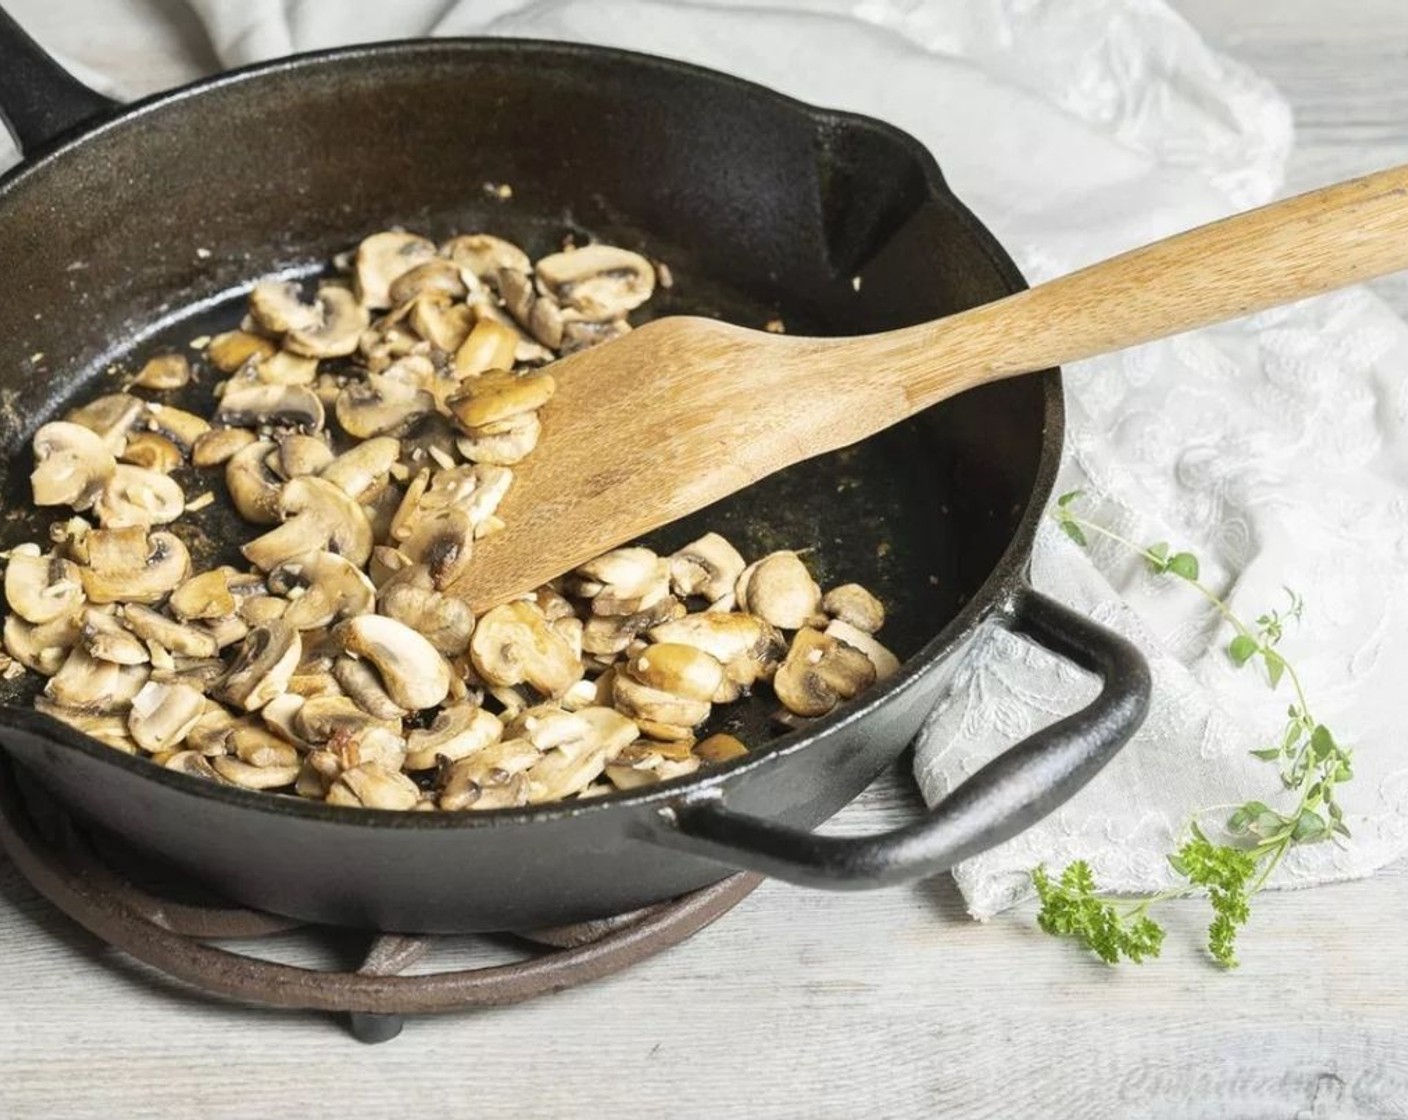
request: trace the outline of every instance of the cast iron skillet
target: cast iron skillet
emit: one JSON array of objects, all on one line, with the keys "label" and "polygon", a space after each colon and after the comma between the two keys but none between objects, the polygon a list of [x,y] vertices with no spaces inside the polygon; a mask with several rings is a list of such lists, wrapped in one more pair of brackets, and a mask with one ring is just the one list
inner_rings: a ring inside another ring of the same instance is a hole
[{"label": "cast iron skillet", "polygon": [[[42,539],[49,521],[28,504],[29,435],[68,403],[98,392],[114,363],[132,369],[150,352],[235,323],[249,284],[269,274],[307,275],[366,233],[397,223],[437,236],[484,228],[518,239],[536,256],[568,234],[599,236],[668,261],[677,282],[654,311],[709,313],[755,325],[781,314],[792,331],[839,334],[889,329],[998,298],[1024,286],[1008,256],[947,188],[933,159],[913,138],[873,120],[811,107],[724,75],[639,54],[547,42],[435,40],[343,49],[246,68],[120,109],[73,81],[0,14],[0,107],[29,158],[0,183],[0,445],[4,450],[5,540]],[[1123,640],[1028,589],[1023,578],[1034,531],[1058,467],[1064,413],[1056,370],[975,390],[857,447],[793,469],[659,534],[663,548],[718,527],[747,553],[813,545],[824,583],[856,579],[880,593],[891,611],[884,637],[906,664],[885,686],[727,766],[650,789],[579,803],[476,814],[403,814],[349,810],[204,783],[115,752],[30,709],[13,687],[0,720],[0,740],[12,757],[77,811],[243,903],[307,919],[404,931],[529,928],[620,912],[709,884],[742,867],[813,887],[864,888],[932,875],[1034,823],[1085,784],[1130,736],[1145,714],[1150,678],[1138,653]],[[816,837],[807,832],[850,801],[912,740],[952,667],[954,649],[984,622],[1010,628],[1102,677],[1103,689],[1092,705],[1007,751],[916,824],[873,838]],[[236,522],[215,506],[186,538],[200,563],[229,557]],[[759,697],[723,723],[754,745],[768,739],[771,704]],[[484,183],[511,183],[512,201],[494,199]]]}]

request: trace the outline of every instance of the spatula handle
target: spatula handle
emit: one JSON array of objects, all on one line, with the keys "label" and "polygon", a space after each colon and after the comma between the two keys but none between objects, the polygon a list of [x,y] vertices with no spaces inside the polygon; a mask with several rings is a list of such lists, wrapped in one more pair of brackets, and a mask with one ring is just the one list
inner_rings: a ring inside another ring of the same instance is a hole
[{"label": "spatula handle", "polygon": [[1106,353],[1361,282],[1408,267],[1408,166],[1401,166],[1307,193],[1167,238],[993,303],[941,320],[892,333],[891,372],[904,378],[914,408],[923,407],[971,385]]}]

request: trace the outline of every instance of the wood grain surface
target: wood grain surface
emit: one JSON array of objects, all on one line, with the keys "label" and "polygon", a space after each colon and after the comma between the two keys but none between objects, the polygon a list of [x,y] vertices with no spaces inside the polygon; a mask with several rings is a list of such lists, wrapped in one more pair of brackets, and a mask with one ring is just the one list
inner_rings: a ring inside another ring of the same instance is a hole
[{"label": "wood grain surface", "polygon": [[[769,884],[702,936],[623,976],[517,1008],[415,1022],[392,1044],[362,1049],[321,1018],[215,1006],[144,975],[58,917],[0,860],[0,1120],[296,1116],[515,1117],[907,1118],[1142,1117],[1335,1118],[1408,1116],[1408,868],[1399,866],[1373,880],[1260,898],[1237,972],[1217,974],[1198,957],[1202,907],[1174,907],[1164,959],[1141,969],[1109,969],[1039,935],[1026,912],[975,925],[948,880],[874,893],[830,896]],[[1275,79],[1296,107],[1301,136],[1287,187],[1300,190],[1408,160],[1408,6],[1399,0],[1173,0],[1211,40]],[[155,0],[7,0],[11,13],[73,59],[119,71],[131,90],[159,88],[212,65],[198,31]],[[842,818],[845,832],[883,828],[915,810],[908,783],[899,775],[879,784]],[[274,946],[280,959],[348,963],[294,934]],[[1408,284],[1396,279],[1378,286],[1408,314]],[[137,14],[158,17],[159,34],[133,29]],[[445,959],[464,961],[476,952],[466,943]]]}]

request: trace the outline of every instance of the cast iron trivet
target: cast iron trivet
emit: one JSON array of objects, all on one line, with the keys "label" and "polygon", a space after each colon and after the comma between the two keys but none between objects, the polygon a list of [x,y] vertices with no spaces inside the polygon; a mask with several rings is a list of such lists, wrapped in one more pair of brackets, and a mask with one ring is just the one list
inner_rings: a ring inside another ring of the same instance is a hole
[{"label": "cast iron trivet", "polygon": [[282,1008],[345,1013],[351,1033],[362,1042],[385,1042],[400,1033],[405,1015],[508,1005],[610,975],[681,942],[732,908],[760,884],[760,876],[740,874],[677,900],[608,919],[510,935],[535,955],[515,963],[411,976],[397,975],[430,953],[437,938],[369,934],[364,962],[356,972],[321,971],[263,960],[205,944],[210,939],[256,939],[301,927],[299,921],[218,903],[179,901],[136,884],[122,869],[100,857],[88,834],[30,782],[22,788],[10,763],[0,753],[0,846],[37,891],[88,931],[140,961],[211,996]]}]

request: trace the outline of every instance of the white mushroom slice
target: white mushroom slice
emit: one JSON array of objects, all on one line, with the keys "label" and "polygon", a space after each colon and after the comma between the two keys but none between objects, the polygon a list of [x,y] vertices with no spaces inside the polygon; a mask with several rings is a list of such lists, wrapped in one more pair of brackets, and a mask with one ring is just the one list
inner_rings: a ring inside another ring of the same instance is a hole
[{"label": "white mushroom slice", "polygon": [[138,604],[128,604],[121,610],[126,628],[141,639],[155,643],[172,653],[186,657],[202,659],[213,658],[218,654],[218,646],[214,637],[208,632],[168,618],[155,610]]},{"label": "white mushroom slice", "polygon": [[400,622],[426,637],[446,657],[458,657],[467,651],[475,623],[474,615],[465,601],[436,591],[430,570],[425,565],[414,564],[389,577],[378,591],[378,608],[381,613]]},{"label": "white mushroom slice", "polygon": [[270,591],[291,599],[282,615],[283,619],[300,630],[321,629],[358,614],[366,613],[375,607],[376,590],[366,575],[343,556],[322,550],[298,556],[271,569],[267,580]]},{"label": "white mushroom slice", "polygon": [[303,654],[299,630],[280,620],[251,630],[246,637],[219,690],[219,698],[246,711],[258,710],[276,696],[284,692]]},{"label": "white mushroom slice", "polygon": [[63,616],[45,624],[33,625],[24,622],[17,614],[6,616],[3,627],[3,641],[6,652],[26,668],[46,676],[52,676],[60,670],[79,638],[79,624],[76,616]]},{"label": "white mushroom slice", "polygon": [[328,804],[351,807],[390,810],[412,810],[419,800],[420,792],[416,784],[404,775],[368,762],[344,771],[329,788],[326,798]]},{"label": "white mushroom slice", "polygon": [[180,448],[183,454],[188,454],[198,438],[210,430],[211,425],[203,418],[187,411],[167,405],[148,404],[140,421],[145,430],[157,433],[168,439]]},{"label": "white mushroom slice", "polygon": [[150,653],[142,641],[125,627],[117,617],[102,610],[89,608],[82,613],[79,642],[95,659],[121,665],[141,665],[151,662]]},{"label": "white mushroom slice", "polygon": [[60,557],[41,555],[38,544],[23,544],[11,550],[5,573],[4,584],[6,601],[12,610],[28,623],[41,624],[74,615],[84,603],[84,593],[78,566],[71,561]]},{"label": "white mushroom slice", "polygon": [[773,688],[782,704],[796,715],[810,717],[824,715],[842,701],[851,698],[875,682],[876,668],[864,653],[846,643],[810,628],[803,628],[795,636],[787,657],[774,677]]},{"label": "white mushroom slice", "polygon": [[549,751],[526,772],[529,804],[541,804],[569,797],[583,790],[604,772],[607,765],[607,752],[604,745],[595,745],[589,749],[575,753],[559,750]]},{"label": "white mushroom slice", "polygon": [[216,620],[234,615],[237,607],[230,580],[236,575],[234,570],[226,565],[200,574],[182,583],[172,594],[167,606],[180,621],[203,620]]},{"label": "white mushroom slice", "polygon": [[137,747],[127,730],[127,721],[120,715],[102,715],[71,710],[40,696],[35,699],[35,709],[63,722],[105,745],[127,754],[137,754]]},{"label": "white mushroom slice", "polygon": [[400,306],[426,294],[441,296],[448,300],[461,300],[469,295],[469,288],[462,271],[455,263],[442,257],[433,257],[399,274],[389,286],[388,293],[390,306]]},{"label": "white mushroom slice", "polygon": [[566,356],[620,337],[630,332],[632,328],[625,319],[611,319],[599,322],[587,321],[565,321],[562,327],[560,347],[560,356]]},{"label": "white mushroom slice", "polygon": [[342,695],[308,696],[292,716],[292,728],[301,739],[309,743],[356,742],[371,728],[399,732],[401,727],[400,716],[387,719],[374,716],[363,709],[351,697]]},{"label": "white mushroom slice", "polygon": [[473,310],[464,304],[451,302],[448,297],[427,293],[417,297],[411,302],[408,320],[415,331],[436,350],[449,354],[456,353],[467,337],[474,325],[475,317]]},{"label": "white mushroom slice", "polygon": [[838,639],[863,653],[870,661],[875,670],[875,681],[884,681],[900,669],[900,663],[891,651],[877,641],[872,635],[841,619],[837,618],[828,624],[824,632],[828,636]]},{"label": "white mushroom slice", "polygon": [[138,423],[145,419],[148,407],[146,402],[130,394],[118,393],[103,396],[66,414],[65,420],[82,426],[99,435],[110,453],[115,456],[122,450],[128,435]]},{"label": "white mushroom slice", "polygon": [[213,420],[217,426],[250,428],[271,427],[291,429],[310,433],[322,430],[325,417],[322,402],[311,388],[298,385],[273,385],[251,382],[230,385],[222,397]]},{"label": "white mushroom slice", "polygon": [[215,770],[210,761],[197,752],[189,751],[179,751],[164,757],[161,763],[164,768],[193,777],[196,777],[222,784],[227,784],[222,776]]},{"label": "white mushroom slice", "polygon": [[542,425],[536,413],[524,413],[511,419],[481,428],[457,440],[457,447],[461,455],[472,462],[511,466],[523,460],[534,450],[541,435]]},{"label": "white mushroom slice", "polygon": [[[244,330],[236,330],[221,333],[211,338],[205,349],[206,358],[220,371],[227,374],[233,374],[252,361],[258,361],[268,357],[276,351],[276,344],[267,338]],[[287,298],[293,301],[291,307],[303,308],[295,285],[259,285],[250,302],[258,301],[263,305],[266,294],[260,291],[267,288],[275,300],[282,301],[284,288],[292,288],[292,294]],[[270,314],[274,314],[271,302]]]},{"label": "white mushroom slice", "polygon": [[356,381],[341,390],[336,400],[335,411],[340,425],[349,435],[362,439],[383,435],[398,435],[404,433],[421,417],[435,410],[435,398],[430,392],[385,374],[369,373],[364,381]]},{"label": "white mushroom slice", "polygon": [[180,353],[167,353],[154,356],[145,363],[133,381],[133,385],[151,390],[164,391],[184,388],[190,380],[191,374],[189,361],[185,355]]},{"label": "white mushroom slice", "polygon": [[470,655],[475,670],[486,683],[497,686],[512,686],[526,682],[543,695],[558,696],[564,693],[584,675],[584,666],[567,641],[551,627],[540,609],[522,600],[494,607],[480,618],[470,642]]},{"label": "white mushroom slice", "polygon": [[265,525],[279,523],[278,502],[283,483],[269,465],[268,460],[278,447],[272,440],[260,440],[251,443],[234,453],[226,463],[225,480],[232,501],[242,518],[255,524]]},{"label": "white mushroom slice", "polygon": [[110,529],[170,523],[180,516],[185,507],[184,495],[179,484],[164,473],[120,462],[93,505],[94,511],[102,527]]},{"label": "white mushroom slice", "polygon": [[724,667],[717,659],[697,647],[679,643],[660,643],[648,647],[643,651],[629,658],[622,667],[622,672],[641,684],[684,698],[711,703],[725,683]]},{"label": "white mushroom slice", "polygon": [[210,620],[203,624],[209,631],[221,650],[244,640],[253,628],[236,614],[228,617]]},{"label": "white mushroom slice", "polygon": [[397,439],[382,436],[366,439],[329,462],[320,472],[320,476],[339,488],[351,498],[360,500],[383,484],[400,455],[401,446]]},{"label": "white mushroom slice", "polygon": [[477,376],[465,379],[460,392],[447,400],[447,406],[461,428],[468,432],[541,408],[555,393],[556,383],[551,374],[541,370],[517,374],[501,370],[489,370]]},{"label": "white mushroom slice", "polygon": [[822,609],[830,616],[868,634],[873,634],[882,628],[885,620],[885,610],[879,599],[859,584],[852,583],[839,586],[827,592],[822,601]]},{"label": "white mushroom slice", "polygon": [[133,698],[148,679],[149,667],[120,665],[95,659],[81,646],[75,646],[69,653],[61,668],[48,680],[44,694],[63,707],[91,712],[108,713],[125,711]]},{"label": "white mushroom slice", "polygon": [[380,309],[392,306],[393,302],[390,290],[392,283],[414,268],[436,256],[436,246],[426,238],[398,231],[387,231],[371,235],[359,244],[355,259],[355,274],[357,291],[362,307],[372,309]]},{"label": "white mushroom slice", "polygon": [[411,563],[426,570],[435,589],[443,589],[452,585],[466,570],[472,555],[475,527],[470,515],[459,507],[422,512],[411,524],[409,536],[400,541],[400,550]]},{"label": "white mushroom slice", "polygon": [[459,379],[484,373],[489,370],[507,370],[512,368],[520,337],[519,332],[509,326],[488,318],[479,318],[455,353],[454,372]]},{"label": "white mushroom slice", "polygon": [[651,549],[635,546],[611,550],[580,566],[575,573],[579,580],[578,593],[592,597],[608,586],[613,587],[619,595],[627,596],[638,594],[650,586],[658,577],[658,557]]},{"label": "white mushroom slice", "polygon": [[228,463],[236,454],[257,440],[255,433],[241,428],[211,429],[197,438],[191,449],[191,463],[198,468],[208,468]]},{"label": "white mushroom slice", "polygon": [[796,553],[778,550],[745,569],[736,585],[739,605],[742,610],[757,615],[779,628],[793,630],[816,624],[825,624],[821,612],[821,591]]},{"label": "white mushroom slice", "polygon": [[361,506],[335,485],[316,477],[302,477],[288,481],[281,490],[278,505],[279,514],[286,519],[283,524],[243,546],[242,553],[261,570],[269,571],[281,564],[303,554],[324,549],[338,553],[359,568],[366,564],[373,546],[372,528]]},{"label": "white mushroom slice", "polygon": [[277,447],[275,468],[285,480],[307,475],[319,475],[334,459],[333,451],[323,439],[302,433],[286,432],[276,438]]},{"label": "white mushroom slice", "polygon": [[[553,352],[530,337],[513,318],[495,303],[485,300],[471,303],[479,322],[491,322],[506,328],[512,332],[517,341],[512,354],[512,363],[516,365],[537,365],[552,361],[555,356]],[[485,368],[498,368],[497,365]]]},{"label": "white mushroom slice", "polygon": [[[274,334],[282,335],[295,330],[315,329],[321,322],[321,313],[318,307],[303,300],[300,285],[295,282],[266,281],[256,285],[249,295],[249,313],[258,326]],[[272,353],[272,344],[267,352]],[[236,366],[243,364],[243,358]]]},{"label": "white mushroom slice", "polygon": [[575,312],[583,318],[596,321],[620,318],[649,299],[655,287],[655,271],[646,259],[638,254],[612,246],[595,244],[541,258],[534,267],[540,293],[551,296],[558,305]]},{"label": "white mushroom slice", "polygon": [[145,431],[129,435],[125,447],[119,457],[121,462],[165,474],[169,474],[184,464],[184,457],[180,448],[164,436],[153,432]]},{"label": "white mushroom slice", "polygon": [[410,560],[396,548],[385,545],[379,545],[374,548],[368,567],[368,573],[374,585],[380,590],[398,573],[411,566]]},{"label": "white mushroom slice", "polygon": [[509,807],[527,804],[528,784],[523,774],[541,759],[541,752],[525,739],[503,739],[455,763],[448,771],[438,802],[440,808],[447,811],[474,810]]},{"label": "white mushroom slice", "polygon": [[356,297],[348,289],[324,285],[318,291],[316,303],[319,313],[319,320],[316,326],[291,330],[283,339],[283,347],[294,355],[316,358],[336,357],[350,355],[356,351],[362,334],[369,324],[369,317],[366,309],[358,304]]},{"label": "white mushroom slice", "polygon": [[473,704],[459,704],[442,710],[428,729],[412,731],[407,738],[406,770],[432,770],[444,759],[453,762],[476,753],[499,740],[503,732],[503,725],[497,717]]},{"label": "white mushroom slice", "polygon": [[295,748],[271,731],[246,718],[236,719],[227,738],[228,753],[248,765],[264,768],[297,766],[298,756]]},{"label": "white mushroom slice", "polygon": [[260,766],[252,765],[232,756],[222,756],[214,759],[210,764],[220,777],[231,783],[248,789],[261,790],[279,789],[292,785],[299,775],[299,764]]},{"label": "white mushroom slice", "polygon": [[256,361],[252,368],[257,381],[270,385],[297,386],[312,386],[317,378],[319,364],[317,358],[293,354],[285,350],[279,350]]},{"label": "white mushroom slice", "polygon": [[83,425],[62,420],[42,425],[33,436],[33,448],[36,465],[30,477],[35,505],[68,505],[79,511],[89,508],[112,477],[117,465],[112,450],[102,437]]},{"label": "white mushroom slice", "polygon": [[205,706],[204,696],[197,690],[183,684],[165,684],[149,681],[132,698],[127,724],[131,736],[143,750],[153,753],[171,750],[181,743],[200,718]]},{"label": "white mushroom slice", "polygon": [[507,268],[527,273],[532,269],[531,260],[523,250],[509,241],[485,233],[473,233],[458,236],[440,245],[439,253],[453,263],[465,274],[483,283],[494,284],[500,270]]},{"label": "white mushroom slice", "polygon": [[701,596],[712,603],[720,600],[733,591],[736,583],[746,566],[744,559],[726,539],[717,533],[710,532],[672,554],[669,559],[672,591],[682,597]]},{"label": "white mushroom slice", "polygon": [[[721,613],[703,612],[666,622],[648,629],[648,637],[653,641],[691,645],[708,653],[723,664],[728,681],[742,688],[750,688],[756,681],[769,679],[786,652],[787,646],[780,633],[763,619],[744,613]],[[720,702],[736,698],[736,691],[731,695],[715,696]]]},{"label": "white mushroom slice", "polygon": [[392,699],[375,668],[370,663],[355,657],[345,655],[336,659],[333,665],[332,675],[339,686],[361,711],[377,719],[399,721],[407,715],[407,711]]},{"label": "white mushroom slice", "polygon": [[648,686],[625,674],[618,672],[613,683],[613,702],[615,707],[624,714],[638,721],[644,720],[686,728],[694,727],[705,720],[711,711],[710,701],[689,698]]},{"label": "white mushroom slice", "polygon": [[344,621],[333,630],[334,639],[343,650],[366,659],[374,665],[393,701],[409,712],[437,706],[445,700],[450,688],[449,666],[439,652],[422,636],[396,620],[382,616],[367,614]]},{"label": "white mushroom slice", "polygon": [[184,544],[170,532],[148,533],[144,528],[135,527],[94,530],[85,537],[89,563],[79,569],[87,599],[95,603],[127,602],[150,603],[158,601],[185,579],[190,567],[190,556]]},{"label": "white mushroom slice", "polygon": [[310,745],[296,729],[295,722],[302,708],[307,701],[305,697],[291,693],[282,693],[269,700],[259,711],[259,718],[272,730],[287,741],[297,746],[306,748]]}]

